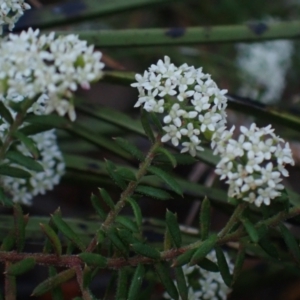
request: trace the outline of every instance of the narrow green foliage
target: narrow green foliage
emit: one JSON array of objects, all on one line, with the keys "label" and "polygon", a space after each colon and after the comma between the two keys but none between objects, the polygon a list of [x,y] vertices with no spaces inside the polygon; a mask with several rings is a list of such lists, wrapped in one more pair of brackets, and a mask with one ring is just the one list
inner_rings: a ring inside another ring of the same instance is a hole
[{"label": "narrow green foliage", "polygon": [[96,234],[97,245],[101,245],[103,242],[105,238],[105,235],[103,231],[102,230],[98,230],[97,229]]},{"label": "narrow green foliage", "polygon": [[172,213],[171,211],[167,210],[166,213],[166,224],[171,236],[173,244],[178,248],[180,247],[182,242],[181,237],[181,233],[177,220],[177,215]]},{"label": "narrow green foliage", "polygon": [[152,174],[153,174],[157,176],[162,180],[176,193],[182,196],[182,190],[180,186],[172,176],[168,174],[164,171],[159,168],[153,166],[149,166],[151,167],[148,167],[148,171]]},{"label": "narrow green foliage", "polygon": [[125,167],[120,167],[122,168],[118,168],[115,172],[121,177],[125,180],[128,181],[135,181],[137,180],[135,175],[134,172],[133,172],[129,169]]},{"label": "narrow green foliage", "polygon": [[141,120],[142,126],[144,130],[146,135],[153,144],[155,141],[155,137],[150,124],[149,119],[149,113],[142,109],[141,112]]},{"label": "narrow green foliage", "polygon": [[83,278],[82,283],[83,289],[88,289],[89,285],[90,286],[92,279],[92,269],[86,265],[85,264],[83,271]]},{"label": "narrow green foliage", "polygon": [[191,259],[190,265],[192,265],[196,264],[204,258],[212,249],[215,245],[217,241],[218,237],[216,234],[214,234],[212,235],[200,245],[194,254]]},{"label": "narrow green foliage", "polygon": [[33,159],[33,158],[26,156],[19,152],[15,150],[9,150],[6,154],[6,156],[5,157],[9,159],[9,160],[22,166],[30,170],[36,171],[37,172],[41,172],[44,170],[41,164],[40,164]]},{"label": "narrow green foliage", "polygon": [[117,216],[115,220],[124,227],[128,229],[133,232],[139,232],[139,230],[136,223],[129,218],[130,217],[124,216]]},{"label": "narrow green foliage", "polygon": [[173,299],[179,299],[179,296],[176,288],[171,276],[170,275],[169,268],[167,264],[168,263],[156,263],[154,266],[157,273],[159,277],[161,282],[164,286],[167,292],[171,297]]},{"label": "narrow green foliage", "polygon": [[60,256],[62,252],[62,248],[60,240],[57,235],[55,231],[47,224],[40,223],[40,226],[45,235],[47,236],[50,241],[53,248],[55,252],[58,256]]},{"label": "narrow green foliage", "polygon": [[116,167],[111,161],[107,160],[106,159],[105,166],[106,164],[106,169],[109,175],[116,184],[118,186],[123,190],[126,188],[126,183],[120,175],[116,173]]},{"label": "narrow green foliage", "polygon": [[160,134],[164,133],[163,132],[162,125],[158,117],[157,113],[152,112],[150,113],[149,114],[150,118],[153,123],[157,129],[157,130],[159,133]]},{"label": "narrow green foliage", "polygon": [[68,269],[54,276],[47,279],[38,285],[34,290],[32,294],[32,296],[36,296],[37,297],[42,295],[48,292],[61,285],[61,284],[66,282],[75,276],[76,273],[74,269]]},{"label": "narrow green foliage", "polygon": [[16,131],[15,133],[14,131],[14,137],[18,139],[18,140],[22,142],[22,143],[27,149],[30,152],[34,159],[38,159],[38,158],[40,155],[39,151],[36,145],[36,144],[33,139],[27,136],[20,131]]},{"label": "narrow green foliage", "polygon": [[211,220],[210,216],[211,212],[210,213],[211,207],[210,202],[208,198],[206,196],[203,201],[202,200],[200,215],[200,226],[201,238],[202,240],[206,240],[208,238],[210,227]]},{"label": "narrow green foliage", "polygon": [[[191,155],[185,154],[179,153],[181,154],[172,154],[172,155],[176,161],[176,165],[191,165],[198,161],[193,157]],[[155,158],[156,161],[166,163],[170,161],[166,156],[157,156],[159,157]],[[165,148],[158,148],[158,153],[159,152],[161,151],[159,149],[163,149]]]},{"label": "narrow green foliage", "polygon": [[261,248],[268,254],[272,257],[278,259],[279,259],[279,255],[276,247],[272,242],[267,236],[264,236],[264,237],[260,239],[258,243]]},{"label": "narrow green foliage", "polygon": [[244,227],[249,235],[249,236],[252,241],[252,242],[257,243],[259,239],[259,236],[257,231],[253,224],[252,224],[250,220],[245,217],[241,217],[240,219],[244,226]]},{"label": "narrow green foliage", "polygon": [[129,289],[128,296],[127,300],[134,300],[138,299],[138,295],[140,290],[144,275],[145,275],[145,267],[141,264],[139,264],[136,269],[134,273],[133,277],[131,280],[131,284]]},{"label": "narrow green foliage", "polygon": [[128,273],[126,267],[119,269],[118,274],[117,289],[115,298],[116,300],[127,299],[128,287]]},{"label": "narrow green foliage", "polygon": [[110,239],[113,244],[123,255],[127,257],[128,253],[128,249],[124,244],[118,235],[117,230],[114,228],[112,228],[105,232],[106,236]]},{"label": "narrow green foliage", "polygon": [[164,251],[168,250],[172,248],[172,240],[171,235],[168,229],[168,228],[165,229],[164,240]]},{"label": "narrow green foliage", "polygon": [[99,188],[99,192],[100,192],[102,198],[111,210],[114,210],[114,207],[115,205],[112,199],[106,190],[102,188]]},{"label": "narrow green foliage", "polygon": [[14,121],[12,116],[9,110],[7,109],[2,101],[0,101],[0,112],[1,118],[2,116],[4,120],[5,120],[10,124],[14,123],[12,122]]},{"label": "narrow green foliage", "polygon": [[105,209],[103,209],[99,199],[96,195],[92,194],[91,196],[91,200],[93,207],[94,208],[96,212],[99,216],[101,220],[105,220],[106,216],[106,214],[104,210]]},{"label": "narrow green foliage", "polygon": [[12,250],[13,246],[14,248],[15,240],[15,231],[13,230],[11,230],[3,240],[0,248],[0,251],[8,251]]},{"label": "narrow green foliage", "polygon": [[283,238],[287,246],[291,252],[295,260],[299,263],[300,263],[300,251],[299,246],[295,238],[292,234],[286,227],[282,222],[279,226],[280,231]]},{"label": "narrow green foliage", "polygon": [[199,262],[198,264],[201,268],[211,272],[218,272],[220,271],[218,265],[207,258],[206,257],[204,258],[200,261]]},{"label": "narrow green foliage", "polygon": [[141,161],[143,161],[145,158],[144,154],[135,146],[126,140],[122,138],[118,137],[119,138],[115,138],[116,143],[123,149],[132,155],[132,156]]},{"label": "narrow green foliage", "polygon": [[135,220],[136,223],[139,230],[140,231],[141,231],[142,223],[142,215],[140,207],[135,200],[131,197],[130,197],[126,199],[129,204],[130,204],[134,214]]},{"label": "narrow green foliage", "polygon": [[33,258],[27,258],[25,259],[20,261],[14,264],[12,264],[7,268],[6,273],[9,275],[14,276],[18,276],[23,274],[31,270],[35,265],[35,259]]},{"label": "narrow green foliage", "polygon": [[[16,282],[16,278],[17,277],[6,274],[5,275],[5,299],[10,300],[15,300],[16,298],[17,293]],[[5,264],[5,271],[10,267],[11,263],[7,262]]]},{"label": "narrow green foliage", "polygon": [[8,207],[12,207],[14,205],[12,201],[6,196],[4,191],[0,186],[0,201],[2,205]]},{"label": "narrow green foliage", "polygon": [[19,204],[15,204],[14,207],[14,226],[15,242],[17,250],[20,252],[23,250],[25,243],[25,231],[26,223],[24,219],[23,212],[21,207]]},{"label": "narrow green foliage", "polygon": [[[53,246],[51,240],[48,238],[44,244],[43,253],[51,253],[52,249],[53,251]],[[56,234],[58,233],[58,229],[56,225],[54,223],[52,219],[50,219],[48,223],[48,225],[55,233]],[[54,215],[58,215],[61,216],[61,212],[59,207],[54,213]],[[55,252],[55,249],[54,250]]]},{"label": "narrow green foliage", "polygon": [[172,165],[174,169],[177,165],[177,161],[174,155],[168,150],[162,147],[158,147],[156,151],[156,153],[160,153],[164,155],[167,159]]},{"label": "narrow green foliage", "polygon": [[95,266],[102,268],[106,267],[107,265],[107,259],[101,255],[100,254],[88,253],[82,253],[78,255],[82,261],[88,265]]},{"label": "narrow green foliage", "polygon": [[234,284],[239,276],[242,270],[245,259],[245,249],[241,244],[237,254],[234,266],[233,275],[232,285],[233,284]]},{"label": "narrow green foliage", "polygon": [[138,254],[152,259],[160,259],[160,252],[156,249],[146,244],[139,243],[135,243],[131,245],[133,250]]},{"label": "narrow green foliage", "polygon": [[187,284],[184,273],[181,267],[176,267],[175,270],[175,276],[177,284],[177,288],[179,293],[182,300],[188,300],[188,289]]},{"label": "narrow green foliage", "polygon": [[172,198],[170,194],[167,192],[163,190],[148,186],[140,185],[136,188],[136,192],[154,198],[161,200],[168,200]]},{"label": "narrow green foliage", "polygon": [[127,229],[117,229],[118,234],[121,239],[124,243],[124,244],[128,245],[138,242],[138,241],[133,235],[132,231],[131,231]]},{"label": "narrow green foliage", "polygon": [[228,287],[230,287],[232,282],[232,276],[230,273],[227,261],[222,249],[218,246],[216,248],[215,246],[216,255],[219,269],[222,277],[225,283]]},{"label": "narrow green foliage", "polygon": [[[64,300],[63,292],[62,291],[61,287],[57,286],[57,287],[52,289],[51,294],[53,300]],[[57,274],[56,268],[52,266],[50,266],[49,269],[49,276],[50,278],[56,276]]]},{"label": "narrow green foliage", "polygon": [[59,215],[52,215],[52,219],[54,223],[62,234],[78,247],[81,251],[84,251],[85,247],[84,243],[83,243],[79,237],[70,227]]},{"label": "narrow green foliage", "polygon": [[18,178],[30,178],[31,176],[31,174],[29,172],[19,168],[13,167],[6,165],[1,165],[0,168],[0,174],[3,175]]},{"label": "narrow green foliage", "polygon": [[177,257],[175,261],[173,262],[172,267],[177,267],[182,266],[190,262],[191,259],[195,253],[197,249],[190,249],[185,252]]}]

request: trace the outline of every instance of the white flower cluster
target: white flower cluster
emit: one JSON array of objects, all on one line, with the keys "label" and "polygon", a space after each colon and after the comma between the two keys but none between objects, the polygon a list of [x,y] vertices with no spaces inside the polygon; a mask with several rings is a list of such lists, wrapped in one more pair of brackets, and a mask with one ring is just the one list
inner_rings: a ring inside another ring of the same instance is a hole
[{"label": "white flower cluster", "polygon": [[19,35],[10,34],[7,39],[3,40],[0,45],[0,96],[7,98],[17,98],[21,95],[26,98],[32,99],[38,98],[42,95],[45,102],[45,113],[48,114],[55,110],[62,116],[68,113],[70,120],[75,120],[76,116],[72,99],[73,92],[80,86],[86,89],[90,87],[90,82],[97,80],[102,76],[102,70],[104,65],[100,60],[102,55],[101,52],[95,51],[93,46],[87,46],[86,41],[82,41],[75,35],[60,36],[56,38],[53,32],[47,35],[39,35],[39,30],[30,30],[24,31]]},{"label": "white flower cluster", "polygon": [[209,74],[202,73],[202,68],[197,68],[184,64],[178,67],[171,63],[170,58],[165,55],[164,60],[159,60],[156,65],[151,65],[149,69],[143,75],[137,74],[135,77],[137,82],[130,85],[139,89],[139,98],[134,107],[142,106],[146,111],[159,113],[165,115],[163,119],[165,135],[161,139],[162,142],[166,142],[171,141],[174,146],[178,146],[181,142],[182,149],[181,152],[189,152],[192,156],[196,156],[196,151],[204,150],[200,145],[202,139],[210,140],[212,134],[226,123],[226,115],[225,111],[227,104],[227,100],[225,96],[226,90],[220,90]]},{"label": "white flower cluster", "polygon": [[283,139],[275,135],[271,125],[259,129],[254,122],[249,129],[243,126],[240,127],[241,134],[237,140],[231,138],[233,134],[234,127],[229,131],[223,128],[214,134],[212,146],[215,155],[218,154],[222,157],[216,168],[216,173],[221,176],[221,179],[227,179],[226,183],[230,184],[228,193],[229,197],[235,197],[254,204],[259,207],[262,203],[269,205],[271,200],[281,195],[281,191],[284,187],[281,183],[282,179],[281,176],[288,176],[288,172],[285,167],[286,164],[294,165],[294,161],[292,157],[292,153],[288,143],[284,143]]},{"label": "white flower cluster", "polygon": [[14,25],[23,14],[25,10],[30,9],[30,5],[24,2],[24,0],[1,0],[0,3],[0,33],[2,33],[2,25],[9,25],[9,30],[12,30],[14,27]]},{"label": "white flower cluster", "polygon": [[[188,300],[197,300],[201,299],[212,300],[223,300],[227,299],[227,294],[231,291],[224,282],[219,272],[210,272],[201,268],[197,265],[190,267],[184,264],[183,270],[188,287]],[[217,261],[215,251],[211,251],[207,256],[208,259],[216,263]],[[234,266],[230,261],[226,252],[225,255],[229,268],[230,272],[232,273]],[[165,299],[170,299],[170,297],[166,291],[163,295]]]},{"label": "white flower cluster", "polygon": [[262,43],[242,44],[238,44],[237,49],[237,64],[241,72],[245,79],[239,92],[240,95],[253,98],[261,101],[264,103],[273,103],[279,100],[285,87],[286,78],[286,74],[292,62],[291,58],[294,50],[294,45],[292,41],[279,40],[277,41],[271,41]]}]

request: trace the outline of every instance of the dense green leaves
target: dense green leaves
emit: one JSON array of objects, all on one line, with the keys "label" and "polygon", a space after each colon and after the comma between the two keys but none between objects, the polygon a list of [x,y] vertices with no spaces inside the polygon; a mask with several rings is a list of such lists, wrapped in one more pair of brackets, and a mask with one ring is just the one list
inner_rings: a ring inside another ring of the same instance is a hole
[{"label": "dense green leaves", "polygon": [[154,198],[161,200],[168,200],[172,198],[170,194],[167,192],[163,190],[148,186],[140,185],[136,188],[136,192]]},{"label": "dense green leaves", "polygon": [[36,159],[38,158],[40,154],[35,142],[34,141],[33,139],[27,136],[20,131],[16,131],[15,133],[14,131],[14,137],[21,141],[22,143],[32,155],[34,159]]},{"label": "dense green leaves", "polygon": [[126,140],[122,138],[118,137],[119,138],[115,138],[116,143],[123,149],[132,155],[132,156],[141,161],[143,161],[145,157],[144,158],[144,154],[135,146]]},{"label": "dense green leaves", "polygon": [[140,227],[141,229],[142,223],[142,213],[140,207],[134,199],[129,197],[129,198],[126,199],[130,204],[133,211],[135,217],[135,221],[139,229]]},{"label": "dense green leaves", "polygon": [[222,277],[226,285],[230,287],[232,282],[232,276],[230,273],[229,267],[224,254],[221,248],[219,247],[215,247],[216,254],[218,263],[218,266]]},{"label": "dense green leaves", "polygon": [[153,247],[150,246],[146,244],[139,243],[135,243],[131,245],[133,249],[136,253],[149,258],[154,259],[160,259],[160,252]]},{"label": "dense green leaves", "polygon": [[149,116],[148,112],[146,112],[143,108],[141,111],[141,119],[142,125],[146,135],[153,144],[155,141],[155,137],[149,121]]},{"label": "dense green leaves", "polygon": [[6,165],[1,165],[0,168],[0,174],[3,175],[18,178],[27,178],[31,177],[31,174],[23,169],[15,167],[13,167]]},{"label": "dense green leaves", "polygon": [[15,150],[9,150],[6,154],[6,158],[7,158],[11,161],[20,165],[27,168],[27,169],[32,170],[38,172],[42,172],[43,170],[43,168],[41,164],[40,164],[30,157],[26,156],[19,152]]},{"label": "dense green leaves", "polygon": [[131,280],[131,283],[128,294],[128,300],[135,300],[138,298],[138,294],[140,290],[141,285],[144,277],[145,271],[145,267],[141,264],[139,264],[135,270],[133,277]]},{"label": "dense green leaves", "polygon": [[174,169],[177,165],[177,161],[176,158],[170,151],[163,147],[159,147],[156,151],[158,153],[159,153],[163,154],[165,158],[167,158],[168,162],[169,161],[172,165]]},{"label": "dense green leaves", "polygon": [[122,189],[125,189],[126,187],[126,183],[123,179],[116,171],[116,167],[111,161],[107,160],[106,161],[106,169],[109,175],[116,184],[118,186]]},{"label": "dense green leaves", "polygon": [[166,215],[166,221],[167,227],[175,247],[179,248],[181,245],[182,240],[181,239],[181,234],[178,222],[177,221],[177,215],[173,214],[171,211],[167,210]]},{"label": "dense green leaves", "polygon": [[203,201],[202,200],[200,215],[200,225],[201,239],[204,240],[208,238],[210,227],[210,202],[208,198],[206,196]]},{"label": "dense green leaves", "polygon": [[9,110],[7,109],[2,101],[0,101],[0,114],[3,118],[4,119],[10,124],[14,123],[13,122],[13,118]]},{"label": "dense green leaves", "polygon": [[60,256],[62,252],[62,248],[60,240],[55,231],[52,227],[47,224],[42,224],[41,222],[40,226],[42,230],[48,238],[50,241],[55,252],[58,256]]},{"label": "dense green leaves", "polygon": [[18,276],[29,271],[34,267],[36,263],[34,258],[25,258],[25,259],[18,262],[14,264],[11,264],[6,270],[7,275]]},{"label": "dense green leaves", "polygon": [[92,253],[82,253],[78,256],[88,265],[90,265],[102,268],[106,267],[107,263],[107,259],[101,255]]},{"label": "dense green leaves", "polygon": [[251,222],[250,220],[245,217],[241,217],[240,219],[244,226],[246,230],[249,235],[250,239],[255,243],[257,243],[259,239],[259,236],[257,231],[255,227]]}]

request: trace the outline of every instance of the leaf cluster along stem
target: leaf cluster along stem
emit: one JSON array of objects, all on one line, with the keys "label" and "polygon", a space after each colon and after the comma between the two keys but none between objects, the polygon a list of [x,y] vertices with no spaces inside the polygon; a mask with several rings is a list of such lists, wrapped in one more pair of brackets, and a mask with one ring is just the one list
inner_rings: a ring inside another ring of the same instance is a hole
[{"label": "leaf cluster along stem", "polygon": [[[104,222],[102,223],[101,228],[104,232],[108,230],[115,220],[115,219],[124,207],[126,203],[127,198],[129,198],[134,192],[136,188],[147,171],[147,169],[151,164],[154,157],[157,149],[161,144],[161,138],[158,134],[154,143],[151,147],[144,161],[140,165],[138,171],[136,175],[136,181],[130,181],[126,189],[122,192],[119,200],[116,204],[113,210],[109,212]],[[87,252],[92,252],[95,248],[97,244],[96,235],[87,248]]]},{"label": "leaf cluster along stem", "polygon": [[[69,267],[84,266],[84,262],[76,255],[66,255],[58,256],[54,254],[26,253],[8,252],[0,251],[0,262],[10,262],[14,263],[29,258],[34,258],[36,263],[37,264],[46,266]],[[139,264],[151,264],[156,260],[139,255],[132,257],[126,259],[122,257],[118,258],[111,258],[107,260],[107,268],[112,269],[119,269],[126,266],[136,266]],[[261,221],[256,224],[254,228],[258,228],[263,225],[270,227],[276,226],[281,222],[287,219],[300,215],[300,207],[294,207],[289,210],[289,212],[281,212],[274,216],[266,220]],[[161,260],[171,260],[182,254],[188,250],[199,247],[204,241],[198,241],[194,243],[180,248],[175,248],[161,252]],[[218,245],[222,245],[230,241],[235,241],[247,235],[244,229],[240,226],[235,232],[219,237],[216,244]]]}]

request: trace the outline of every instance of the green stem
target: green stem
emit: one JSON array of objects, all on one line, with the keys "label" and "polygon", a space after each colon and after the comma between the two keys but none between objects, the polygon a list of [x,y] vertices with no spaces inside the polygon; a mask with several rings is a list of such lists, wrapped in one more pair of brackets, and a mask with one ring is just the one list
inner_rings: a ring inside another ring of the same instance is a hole
[{"label": "green stem", "polygon": [[224,228],[220,231],[218,235],[220,239],[221,238],[223,237],[228,233],[229,233],[232,228],[237,222],[239,219],[239,218],[248,205],[249,204],[245,202],[238,205],[231,216]]},{"label": "green stem", "polygon": [[[156,152],[157,148],[161,145],[160,139],[162,138],[158,135],[155,142],[150,149],[144,161],[140,164],[139,169],[136,175],[136,181],[131,181],[126,188],[122,193],[119,200],[116,204],[114,209],[110,211],[105,220],[102,224],[100,230],[107,231],[113,223],[118,215],[124,207],[126,203],[127,198],[131,196],[134,192],[136,188],[147,171],[147,169],[151,164]],[[96,235],[87,248],[87,252],[92,252],[95,248],[97,244]]]}]

